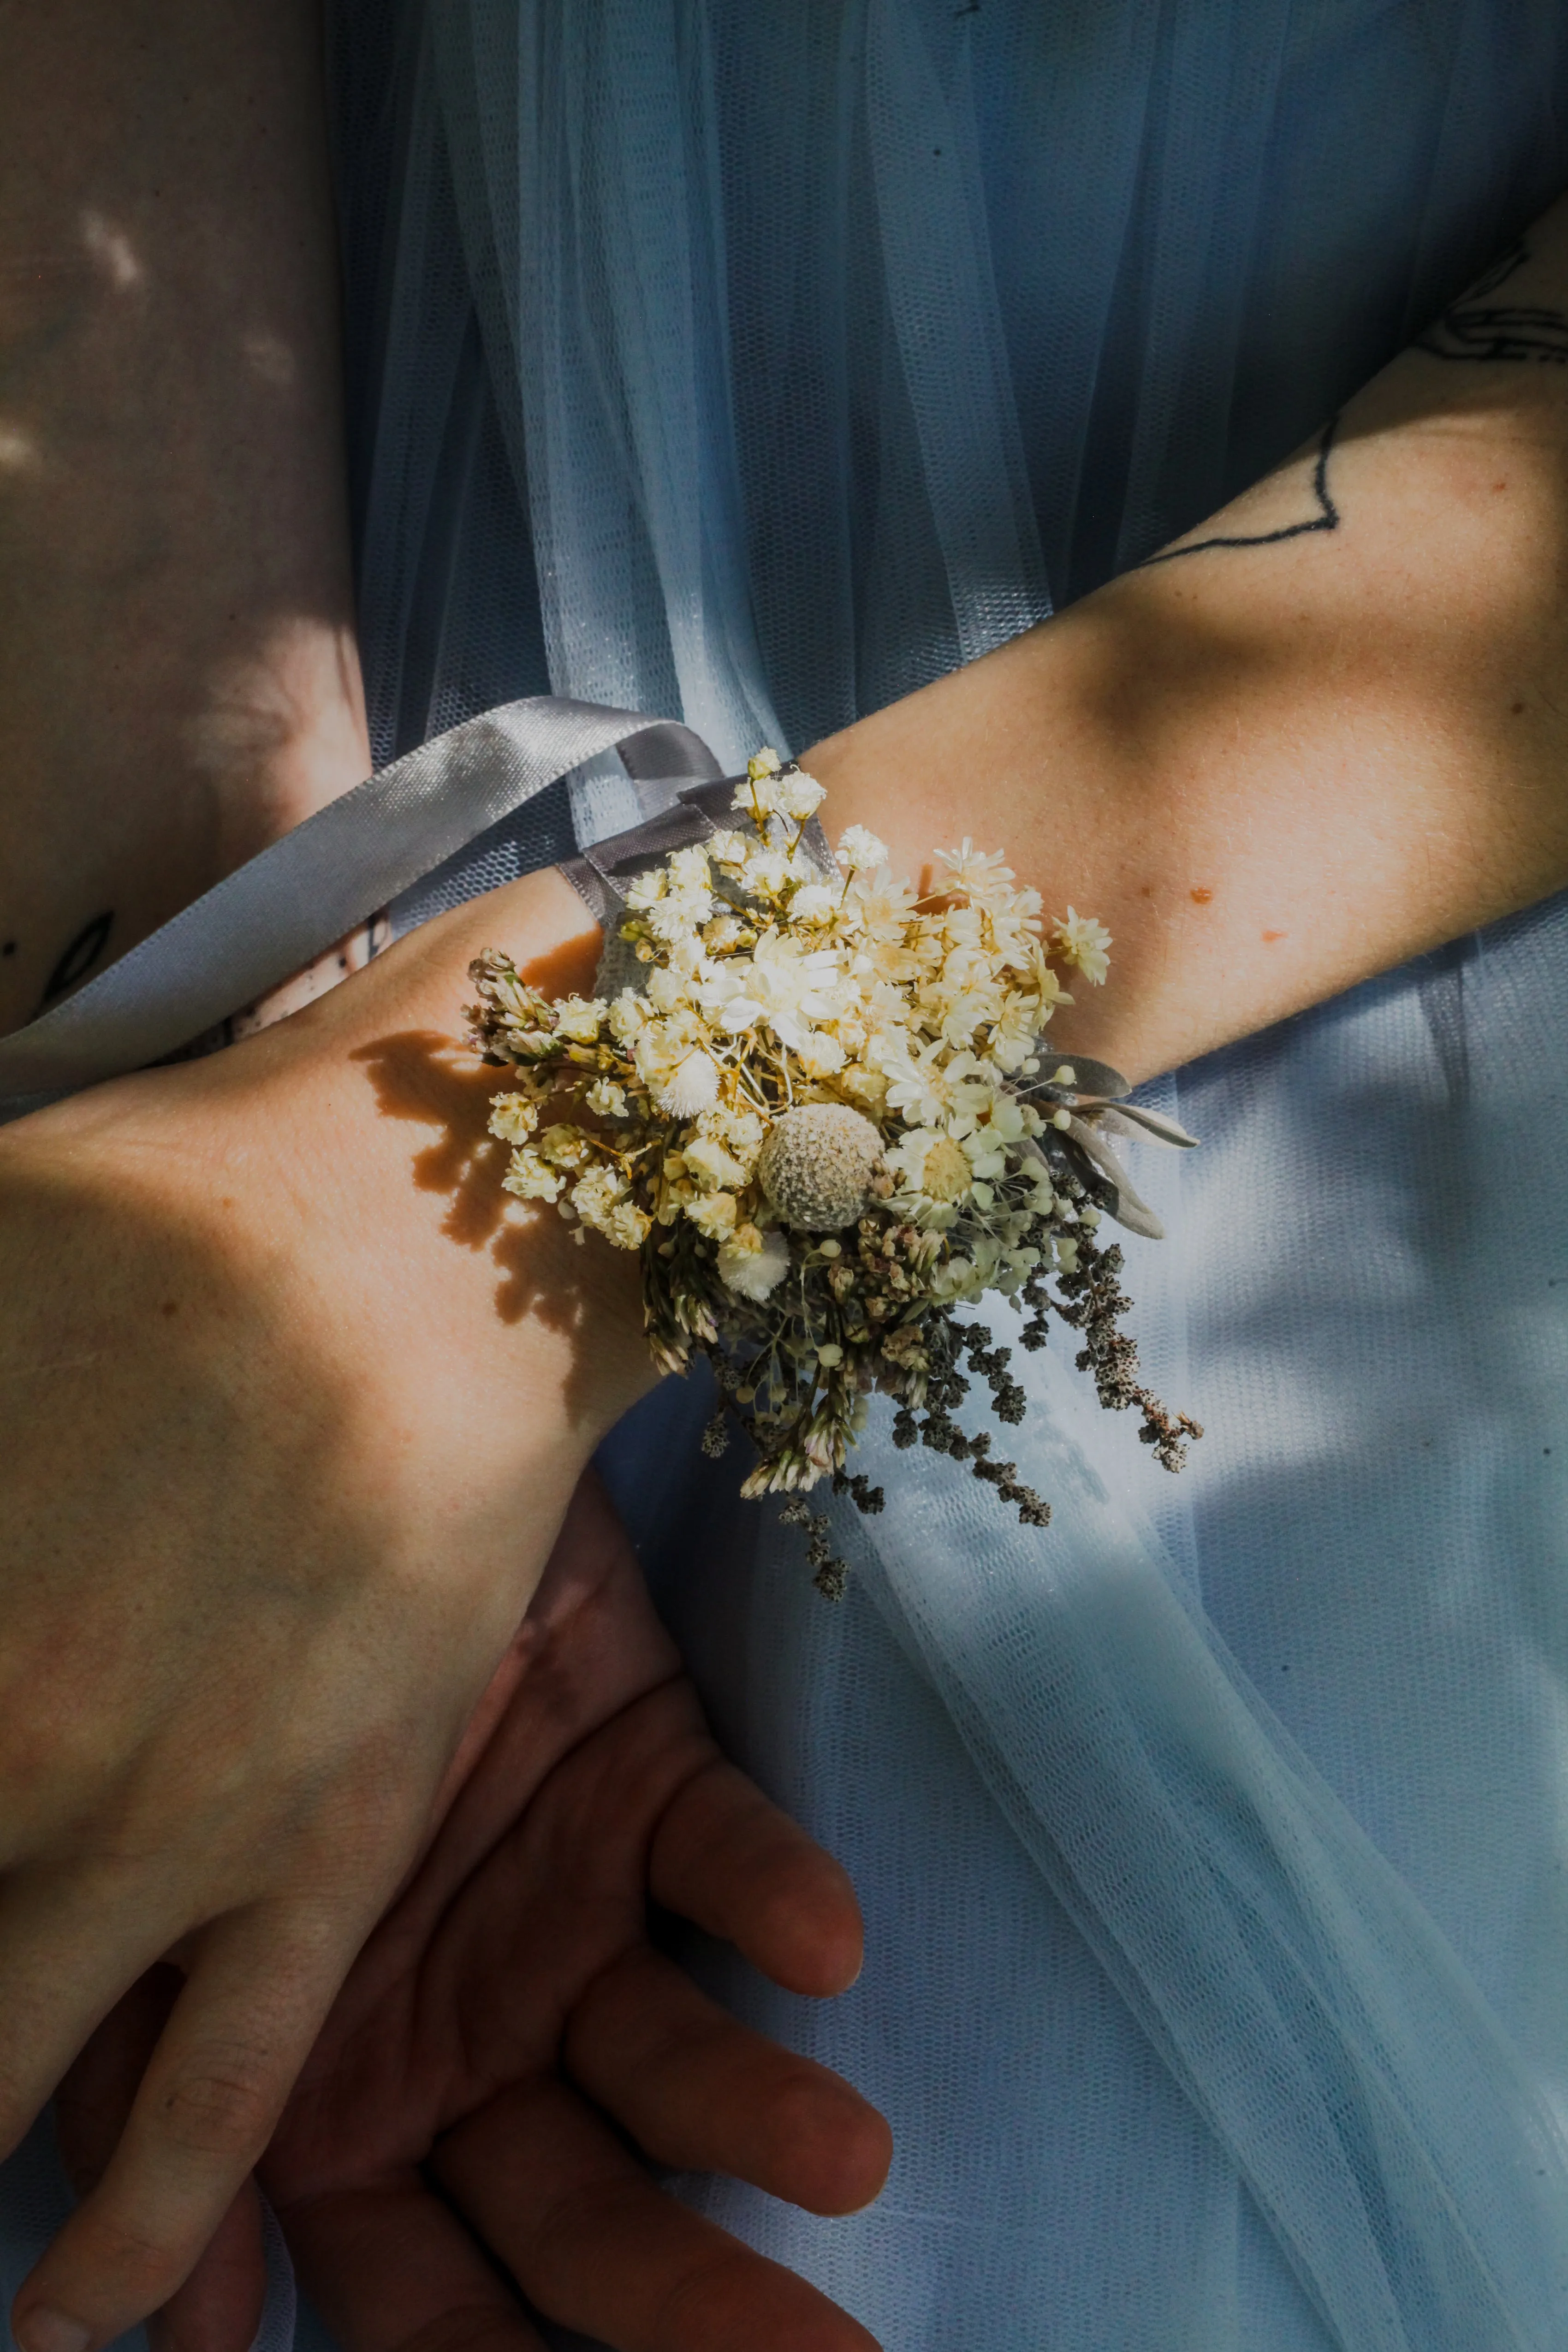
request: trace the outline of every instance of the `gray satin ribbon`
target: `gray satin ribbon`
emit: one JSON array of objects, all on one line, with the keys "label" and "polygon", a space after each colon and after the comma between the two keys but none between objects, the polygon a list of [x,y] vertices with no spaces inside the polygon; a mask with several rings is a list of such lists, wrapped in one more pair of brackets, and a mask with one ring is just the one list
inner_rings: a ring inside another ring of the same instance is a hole
[{"label": "gray satin ribbon", "polygon": [[677,802],[681,787],[718,777],[720,766],[699,737],[680,723],[554,697],[519,699],[463,723],[370,777],[232,874],[73,995],[0,1042],[0,1114],[14,1116],[28,1106],[168,1057],[296,973],[449,857],[568,773],[613,747],[618,749],[646,818],[656,819]]}]

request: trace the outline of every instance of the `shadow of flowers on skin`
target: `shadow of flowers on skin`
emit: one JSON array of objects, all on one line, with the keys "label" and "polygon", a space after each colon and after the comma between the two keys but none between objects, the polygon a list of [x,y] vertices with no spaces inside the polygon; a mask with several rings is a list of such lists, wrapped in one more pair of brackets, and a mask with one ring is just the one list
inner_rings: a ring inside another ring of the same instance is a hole
[{"label": "shadow of flowers on skin", "polygon": [[539,1213],[523,1212],[502,1189],[509,1148],[488,1133],[489,1102],[511,1082],[511,1073],[479,1063],[468,1050],[437,1031],[414,1030],[374,1039],[351,1055],[368,1073],[380,1115],[436,1129],[433,1139],[413,1153],[411,1171],[416,1189],[448,1198],[442,1233],[463,1248],[487,1251],[503,1276],[495,1297],[500,1319],[514,1324],[531,1312],[556,1329],[572,1329],[582,1318],[581,1286],[567,1282],[559,1252],[541,1249]]}]

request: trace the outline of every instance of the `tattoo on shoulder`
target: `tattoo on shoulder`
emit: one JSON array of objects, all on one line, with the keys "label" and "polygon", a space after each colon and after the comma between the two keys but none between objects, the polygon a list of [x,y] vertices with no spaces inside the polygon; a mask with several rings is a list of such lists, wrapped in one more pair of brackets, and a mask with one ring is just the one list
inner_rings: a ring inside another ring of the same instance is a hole
[{"label": "tattoo on shoulder", "polygon": [[62,952],[51,972],[40,1002],[40,1012],[83,980],[101,955],[109,939],[114,919],[113,910],[107,910],[91,918]]},{"label": "tattoo on shoulder", "polygon": [[1522,239],[1504,253],[1477,282],[1416,340],[1414,348],[1443,360],[1485,363],[1530,363],[1568,364],[1568,314],[1551,306],[1498,302],[1491,299],[1531,257]]},{"label": "tattoo on shoulder", "polygon": [[[1337,413],[1322,429],[1311,462],[1306,488],[1308,510],[1275,527],[1255,532],[1214,534],[1175,545],[1145,559],[1137,568],[1149,568],[1207,551],[1251,548],[1274,544],[1312,533],[1334,531],[1341,526],[1341,516],[1330,486],[1330,460],[1340,419]],[[1272,491],[1277,485],[1271,480],[1259,488]]]}]

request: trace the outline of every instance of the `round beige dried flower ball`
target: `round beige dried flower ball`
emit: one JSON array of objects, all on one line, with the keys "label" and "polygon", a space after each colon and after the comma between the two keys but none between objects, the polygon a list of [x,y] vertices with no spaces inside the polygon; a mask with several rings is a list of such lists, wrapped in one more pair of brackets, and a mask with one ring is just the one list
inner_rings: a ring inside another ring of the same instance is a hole
[{"label": "round beige dried flower ball", "polygon": [[823,1102],[802,1106],[784,1112],[773,1126],[761,1152],[757,1172],[767,1199],[787,1224],[797,1230],[832,1232],[849,1226],[864,1210],[871,1180],[881,1163],[882,1143],[876,1127],[859,1112],[841,1104]]}]

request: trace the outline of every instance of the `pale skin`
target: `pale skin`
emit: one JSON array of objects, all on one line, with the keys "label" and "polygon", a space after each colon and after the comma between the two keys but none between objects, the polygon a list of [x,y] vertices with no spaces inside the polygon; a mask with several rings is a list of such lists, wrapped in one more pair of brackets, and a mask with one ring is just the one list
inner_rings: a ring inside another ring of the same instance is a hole
[{"label": "pale skin", "polygon": [[[171,1952],[188,1975],[108,2169],[17,2300],[25,2352],[87,2352],[175,2294],[261,2155],[347,1969],[435,1822],[465,1725],[512,1640],[592,1445],[647,1383],[627,1265],[500,1204],[482,1141],[485,1080],[447,1051],[473,952],[500,942],[566,986],[590,974],[597,940],[564,882],[541,876],[444,919],[307,1012],[214,1063],[121,1081],[0,1136],[0,1380],[11,1415],[0,1475],[5,1731],[0,1751],[0,2145],[14,2142],[103,2015],[150,1964]],[[834,825],[869,824],[912,873],[963,824],[1064,908],[1099,914],[1115,936],[1113,980],[1051,1031],[1141,1077],[1265,1024],[1568,883],[1562,582],[1568,554],[1568,375],[1553,351],[1457,328],[1390,367],[1314,447],[1185,544],[1028,636],[808,752]],[[64,965],[68,986],[364,771],[341,478],[327,192],[309,9],[203,0],[0,12],[0,1022],[26,1020]],[[1568,314],[1568,217],[1549,213],[1493,306]]]}]

